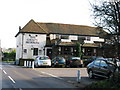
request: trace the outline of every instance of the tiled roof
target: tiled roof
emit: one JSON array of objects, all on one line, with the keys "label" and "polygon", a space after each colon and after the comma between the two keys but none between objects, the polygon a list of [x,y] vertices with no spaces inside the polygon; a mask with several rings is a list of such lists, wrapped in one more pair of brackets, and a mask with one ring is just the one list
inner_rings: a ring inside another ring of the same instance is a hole
[{"label": "tiled roof", "polygon": [[81,46],[84,47],[99,47],[100,45],[96,43],[85,43]]},{"label": "tiled roof", "polygon": [[60,45],[58,46],[75,46],[77,44],[73,42],[62,42],[58,44]]},{"label": "tiled roof", "polygon": [[33,32],[38,33],[47,33],[45,29],[44,31],[43,27],[42,29],[41,26],[38,26],[40,25],[33,20],[29,21],[20,31],[21,32],[27,32],[25,33],[30,32],[35,33]]},{"label": "tiled roof", "polygon": [[[58,45],[61,46],[76,46],[76,43],[74,42],[62,42]],[[99,47],[99,44],[95,43],[85,43],[81,46],[84,47]]]},{"label": "tiled roof", "polygon": [[[50,34],[48,33],[61,34],[71,34],[75,35],[73,34],[78,35],[87,35],[94,36],[98,36],[98,31],[96,27],[93,27],[81,25],[66,24],[54,23],[45,23],[35,22],[34,20],[30,20],[19,32],[16,36],[20,33],[43,33]],[[102,30],[102,32],[106,33],[106,32]]]},{"label": "tiled roof", "polygon": [[52,33],[65,34],[74,34],[87,35],[96,35],[96,30],[95,29],[97,28],[93,27],[79,25],[75,25],[65,24],[51,23],[38,23],[40,26],[44,28],[47,32]]}]

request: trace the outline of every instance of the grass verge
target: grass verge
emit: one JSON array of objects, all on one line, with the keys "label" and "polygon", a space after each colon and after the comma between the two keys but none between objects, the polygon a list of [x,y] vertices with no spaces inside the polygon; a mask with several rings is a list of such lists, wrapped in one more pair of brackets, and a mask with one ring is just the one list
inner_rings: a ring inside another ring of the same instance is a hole
[{"label": "grass verge", "polygon": [[4,63],[14,63],[16,61],[1,61]]},{"label": "grass verge", "polygon": [[120,90],[120,83],[113,83],[108,80],[101,80],[103,81],[95,82],[91,84],[84,88],[87,90],[95,88],[97,89],[98,87],[98,89],[101,88],[106,89],[104,88],[108,89],[106,88],[111,89]]}]

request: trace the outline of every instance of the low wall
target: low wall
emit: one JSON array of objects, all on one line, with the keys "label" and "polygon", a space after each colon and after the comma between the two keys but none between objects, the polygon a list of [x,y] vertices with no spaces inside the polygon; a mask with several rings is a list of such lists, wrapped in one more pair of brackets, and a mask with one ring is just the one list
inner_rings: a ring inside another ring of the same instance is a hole
[{"label": "low wall", "polygon": [[31,64],[33,60],[34,62],[34,59],[19,59],[19,64],[17,65],[24,66],[24,61],[31,61]]}]

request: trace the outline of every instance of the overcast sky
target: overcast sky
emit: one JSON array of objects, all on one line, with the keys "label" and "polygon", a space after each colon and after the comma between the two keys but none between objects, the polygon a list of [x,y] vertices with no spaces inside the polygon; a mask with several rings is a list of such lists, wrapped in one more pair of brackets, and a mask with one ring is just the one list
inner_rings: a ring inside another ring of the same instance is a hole
[{"label": "overcast sky", "polygon": [[85,25],[94,26],[92,25],[93,21],[90,16],[90,6],[88,0],[1,0],[0,3],[0,36],[1,44],[2,48],[11,48],[16,47],[16,40],[15,36],[18,32],[19,30],[19,26],[23,27],[26,23],[32,19],[33,19],[37,22],[48,22],[61,23],[70,24]]}]

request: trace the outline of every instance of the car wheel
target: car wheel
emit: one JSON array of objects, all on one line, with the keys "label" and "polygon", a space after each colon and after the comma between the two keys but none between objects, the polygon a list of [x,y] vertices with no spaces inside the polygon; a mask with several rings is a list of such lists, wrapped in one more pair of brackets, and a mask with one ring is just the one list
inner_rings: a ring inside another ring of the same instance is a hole
[{"label": "car wheel", "polygon": [[82,65],[77,65],[76,67],[78,68],[82,68]]},{"label": "car wheel", "polygon": [[70,68],[70,65],[66,65],[66,67]]},{"label": "car wheel", "polygon": [[93,71],[91,69],[88,74],[90,79],[93,79],[94,78]]}]

